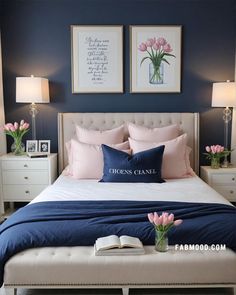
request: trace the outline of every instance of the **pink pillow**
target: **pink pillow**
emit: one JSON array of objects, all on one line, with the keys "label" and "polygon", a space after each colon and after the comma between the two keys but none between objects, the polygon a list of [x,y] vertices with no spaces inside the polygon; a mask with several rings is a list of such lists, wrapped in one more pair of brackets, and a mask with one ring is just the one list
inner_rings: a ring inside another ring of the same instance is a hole
[{"label": "pink pillow", "polygon": [[79,141],[84,143],[93,144],[115,144],[123,142],[124,138],[124,125],[122,125],[116,128],[108,130],[101,131],[97,130],[92,130],[84,128],[80,126],[76,125],[76,134]]},{"label": "pink pillow", "polygon": [[67,152],[68,160],[68,167],[66,169],[66,173],[70,175],[74,174],[73,173],[72,168],[73,158],[72,160],[71,145],[71,140],[65,143],[65,144]]},{"label": "pink pillow", "polygon": [[150,142],[159,142],[164,141],[171,140],[179,136],[179,129],[178,125],[171,125],[159,128],[149,128],[142,126],[137,125],[132,123],[128,123],[128,130],[131,138],[135,140],[145,141]]},{"label": "pink pillow", "polygon": [[187,141],[187,133],[169,141],[163,142],[158,143],[152,142],[137,141],[130,138],[129,139],[131,149],[134,154],[139,152],[157,147],[163,145],[165,145],[162,167],[162,177],[167,179],[170,178],[184,178],[193,175],[193,171],[190,166],[189,159],[188,160],[191,149],[186,145]]},{"label": "pink pillow", "polygon": [[[103,159],[103,155],[101,145],[89,144],[83,143],[73,139],[71,139],[72,166],[72,176],[77,179],[101,179],[103,174],[103,166],[104,164]],[[110,144],[109,146],[118,150],[121,150],[128,153],[131,153],[129,149],[129,142],[128,141],[118,144]]]}]

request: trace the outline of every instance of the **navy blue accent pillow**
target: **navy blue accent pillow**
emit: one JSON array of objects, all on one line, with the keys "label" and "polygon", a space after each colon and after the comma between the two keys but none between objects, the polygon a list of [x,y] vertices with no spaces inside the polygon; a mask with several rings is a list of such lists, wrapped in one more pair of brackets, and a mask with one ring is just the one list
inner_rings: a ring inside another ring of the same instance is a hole
[{"label": "navy blue accent pillow", "polygon": [[103,176],[100,182],[134,182],[157,183],[161,183],[165,182],[161,177],[161,171],[163,154],[165,146],[164,145],[145,151],[130,155],[125,152],[117,150],[105,145],[102,145],[103,156],[104,158],[104,163]]}]

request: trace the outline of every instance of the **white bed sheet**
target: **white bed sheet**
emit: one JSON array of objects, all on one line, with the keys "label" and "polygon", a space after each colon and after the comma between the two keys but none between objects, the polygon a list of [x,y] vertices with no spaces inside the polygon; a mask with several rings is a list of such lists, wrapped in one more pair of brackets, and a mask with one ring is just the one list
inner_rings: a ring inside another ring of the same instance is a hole
[{"label": "white bed sheet", "polygon": [[96,180],[77,180],[65,175],[62,173],[54,183],[54,184],[48,187],[35,198],[31,203],[46,201],[91,200],[135,200],[139,201],[143,200],[150,201],[181,201],[190,202],[217,203],[230,204],[227,200],[209,186],[197,176],[181,179],[168,180],[164,183],[160,184],[156,183],[101,183]]}]

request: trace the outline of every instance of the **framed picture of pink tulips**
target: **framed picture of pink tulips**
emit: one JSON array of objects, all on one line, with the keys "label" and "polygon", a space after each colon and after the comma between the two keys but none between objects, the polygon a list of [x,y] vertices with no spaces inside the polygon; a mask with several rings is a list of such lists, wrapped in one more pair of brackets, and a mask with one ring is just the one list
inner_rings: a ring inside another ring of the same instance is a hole
[{"label": "framed picture of pink tulips", "polygon": [[180,92],[181,84],[181,36],[182,26],[130,26],[130,37],[131,59],[131,76],[130,89],[131,93],[155,93],[176,92]]},{"label": "framed picture of pink tulips", "polygon": [[72,93],[119,93],[123,92],[123,26],[119,25],[110,26],[106,25],[102,25],[98,26],[94,25],[72,25],[71,28],[71,49],[72,85]]}]

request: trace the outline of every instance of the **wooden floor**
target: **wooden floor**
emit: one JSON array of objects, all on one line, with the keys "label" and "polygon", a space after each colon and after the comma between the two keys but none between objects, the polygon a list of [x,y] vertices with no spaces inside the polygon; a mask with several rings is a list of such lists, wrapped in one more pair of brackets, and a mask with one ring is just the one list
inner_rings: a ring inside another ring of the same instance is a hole
[{"label": "wooden floor", "polygon": [[[233,289],[130,289],[130,295],[233,295]],[[122,293],[121,289],[103,289],[97,290],[92,289],[62,290],[44,290],[40,289],[36,290],[29,290],[19,289],[16,295],[121,295]],[[2,287],[0,290],[0,295],[5,295],[5,291]]]}]

